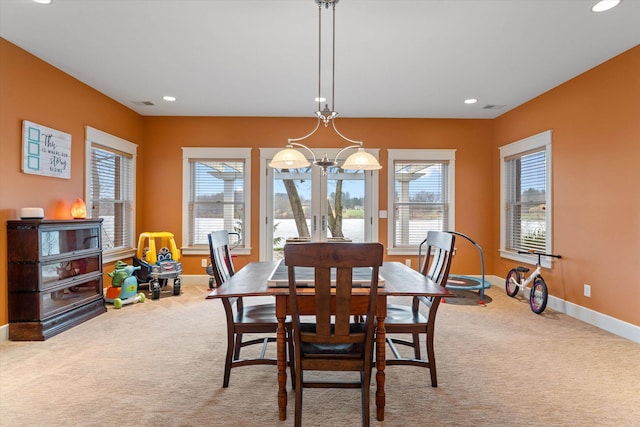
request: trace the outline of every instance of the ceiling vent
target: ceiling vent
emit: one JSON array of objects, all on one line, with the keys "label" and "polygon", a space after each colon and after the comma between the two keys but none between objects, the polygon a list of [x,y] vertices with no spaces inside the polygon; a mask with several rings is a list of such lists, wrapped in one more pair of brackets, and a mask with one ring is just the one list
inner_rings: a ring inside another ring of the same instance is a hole
[{"label": "ceiling vent", "polygon": [[484,106],[483,109],[501,109],[505,107],[507,105],[500,105],[488,104]]},{"label": "ceiling vent", "polygon": [[154,106],[154,103],[150,101],[132,101],[133,104],[137,106]]}]

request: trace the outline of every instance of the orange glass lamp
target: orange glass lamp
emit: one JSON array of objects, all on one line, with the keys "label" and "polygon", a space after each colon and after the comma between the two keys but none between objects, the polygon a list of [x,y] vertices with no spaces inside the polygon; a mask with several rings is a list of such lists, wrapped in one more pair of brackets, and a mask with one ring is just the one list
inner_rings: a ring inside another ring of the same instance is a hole
[{"label": "orange glass lamp", "polygon": [[84,201],[82,199],[78,198],[73,204],[71,210],[71,214],[74,219],[85,219],[87,214],[86,209],[86,205]]}]

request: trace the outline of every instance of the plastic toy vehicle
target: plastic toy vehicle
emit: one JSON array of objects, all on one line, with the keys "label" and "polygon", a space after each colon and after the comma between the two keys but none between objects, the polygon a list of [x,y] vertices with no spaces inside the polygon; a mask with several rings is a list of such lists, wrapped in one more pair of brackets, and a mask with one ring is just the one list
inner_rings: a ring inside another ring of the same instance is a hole
[{"label": "plastic toy vehicle", "polygon": [[182,272],[182,266],[179,261],[180,257],[180,252],[176,245],[173,234],[168,232],[144,232],[139,235],[138,246],[135,254],[133,258],[133,265],[141,267],[135,274],[139,284],[148,283],[150,292],[154,300],[160,298],[161,291],[167,284],[169,279],[173,279],[173,295],[180,295],[180,290],[181,282],[179,277]]},{"label": "plastic toy vehicle", "polygon": [[121,261],[117,261],[114,271],[108,274],[112,279],[112,285],[105,289],[105,301],[113,304],[115,309],[120,309],[123,305],[140,302],[144,302],[146,298],[143,293],[137,293],[138,287],[138,282],[133,273],[141,268],[128,265]]}]

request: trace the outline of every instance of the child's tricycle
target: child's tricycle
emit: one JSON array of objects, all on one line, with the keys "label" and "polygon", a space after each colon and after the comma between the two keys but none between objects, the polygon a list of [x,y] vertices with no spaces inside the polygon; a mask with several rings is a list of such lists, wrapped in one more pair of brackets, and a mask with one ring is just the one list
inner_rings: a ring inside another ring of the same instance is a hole
[{"label": "child's tricycle", "polygon": [[182,267],[179,261],[180,257],[180,252],[176,245],[173,234],[168,232],[145,232],[140,234],[136,253],[133,258],[133,265],[141,268],[134,273],[139,284],[148,283],[152,299],[160,299],[161,290],[167,285],[169,279],[173,279],[173,295],[180,295],[180,288],[181,284],[179,275],[182,273]]}]

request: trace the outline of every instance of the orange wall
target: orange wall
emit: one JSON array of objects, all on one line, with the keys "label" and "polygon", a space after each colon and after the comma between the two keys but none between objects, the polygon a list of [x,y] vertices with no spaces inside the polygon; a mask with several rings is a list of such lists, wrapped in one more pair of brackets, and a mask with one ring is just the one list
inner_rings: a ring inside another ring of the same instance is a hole
[{"label": "orange wall", "polygon": [[[251,214],[253,224],[251,240],[252,254],[247,257],[239,256],[237,262],[239,266],[259,259],[259,218],[260,158],[259,148],[284,147],[287,139],[307,134],[315,124],[314,118],[232,118],[210,117],[145,117],[145,134],[144,169],[151,175],[146,177],[147,184],[151,179],[161,184],[164,203],[159,207],[157,192],[148,191],[141,195],[140,205],[144,228],[150,231],[172,231],[179,245],[182,241],[181,229],[182,147],[220,146],[225,147],[252,147]],[[470,236],[480,244],[489,246],[491,242],[490,209],[483,208],[492,197],[490,166],[492,161],[491,142],[493,125],[491,120],[365,119],[339,119],[337,125],[343,134],[366,142],[364,147],[379,148],[381,161],[379,209],[387,210],[387,148],[456,148],[456,229]],[[459,272],[480,273],[480,263],[476,250],[471,246],[466,252],[460,251],[453,268]],[[321,128],[313,137],[305,142],[311,147],[345,146],[331,129]],[[183,257],[184,272],[195,274],[204,274],[200,264],[201,256]],[[387,219],[379,219],[379,241],[387,244]],[[412,257],[414,266],[418,257],[396,256],[385,259],[403,261]]]},{"label": "orange wall", "polygon": [[[495,135],[492,160],[494,175],[493,228],[493,273],[504,277],[514,263],[500,258],[497,252],[499,245],[499,160],[498,147],[548,129],[552,129],[553,229],[553,251],[564,256],[552,271],[544,273],[551,294],[579,305],[640,326],[640,283],[634,270],[640,260],[640,109],[638,101],[640,93],[640,45],[623,54],[561,85],[495,120]],[[586,282],[591,285],[591,298],[583,297],[583,286]]]},{"label": "orange wall", "polygon": [[[85,133],[84,126],[88,125],[139,144],[142,139],[142,119],[138,114],[1,38],[0,39],[0,158],[2,162],[0,175],[0,325],[8,324],[7,289],[7,245],[6,220],[19,219],[20,208],[31,206],[44,207],[45,219],[59,219],[70,218],[71,203],[78,197],[84,198],[84,155]],[[21,173],[22,120],[28,120],[72,135],[71,179],[63,179]]]},{"label": "orange wall", "polygon": [[[365,140],[365,147],[381,149],[380,209],[387,209],[387,148],[456,148],[456,229],[474,238],[484,248],[487,274],[503,276],[513,264],[495,255],[499,246],[499,147],[546,129],[553,129],[554,217],[554,249],[565,257],[548,276],[551,294],[640,326],[640,287],[629,270],[640,253],[640,203],[636,188],[640,180],[640,109],[631,95],[640,93],[640,48],[636,48],[494,120],[396,119],[338,119],[339,129],[348,137]],[[172,231],[181,244],[181,147],[216,146],[252,147],[252,218],[257,225],[259,206],[259,147],[283,147],[288,138],[304,135],[315,125],[312,118],[143,117],[0,38],[0,157],[4,161],[0,173],[0,325],[7,324],[6,220],[18,218],[21,206],[44,206],[47,219],[67,217],[69,204],[84,193],[84,125],[88,125],[139,144],[137,188],[137,231]],[[20,173],[21,120],[28,120],[72,134],[72,168],[70,181]],[[474,252],[460,253],[454,261],[453,272],[472,274],[480,271]],[[323,129],[308,143],[313,148],[345,145]],[[239,265],[258,259],[258,227],[254,225],[251,240],[253,255],[239,258]],[[185,257],[185,274],[202,274],[198,256]],[[380,219],[379,239],[386,244],[387,220]],[[590,300],[581,296],[584,281],[593,286]],[[403,261],[406,256],[387,258]]]}]

